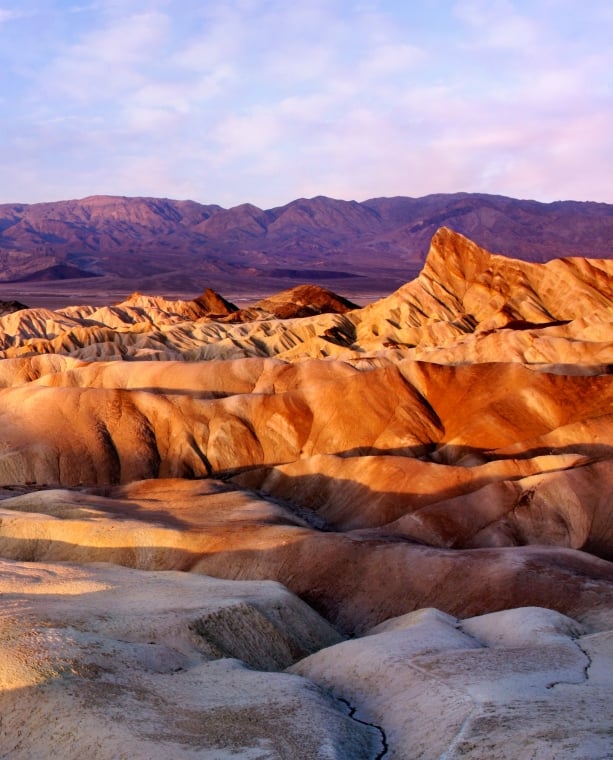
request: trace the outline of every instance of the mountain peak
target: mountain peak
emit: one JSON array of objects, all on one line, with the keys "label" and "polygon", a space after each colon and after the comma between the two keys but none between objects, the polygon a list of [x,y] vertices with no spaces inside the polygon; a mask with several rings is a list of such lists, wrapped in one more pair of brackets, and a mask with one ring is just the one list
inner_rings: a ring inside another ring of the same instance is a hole
[{"label": "mountain peak", "polygon": [[459,278],[463,281],[472,280],[480,273],[490,265],[493,254],[477,245],[474,241],[448,227],[442,227],[437,230],[432,239],[424,266],[423,275],[438,279],[443,282]]},{"label": "mountain peak", "polygon": [[[613,234],[613,207],[605,204],[543,203],[467,193],[416,198],[380,198],[362,202],[338,200],[321,196],[299,199],[267,211],[249,203],[232,208],[161,198],[95,195],[79,200],[37,204],[0,206],[0,236],[1,278],[3,282],[36,281],[44,276],[59,282],[61,278],[79,279],[85,291],[98,287],[84,280],[92,274],[105,277],[105,288],[125,293],[143,286],[155,291],[193,292],[193,282],[207,282],[220,292],[272,293],[304,281],[356,295],[390,293],[419,273],[430,249],[428,268],[437,267],[436,250],[445,252],[447,268],[461,256],[463,268],[484,265],[482,250],[499,251],[525,261],[542,262],[561,257],[611,258]],[[460,242],[458,234],[476,243]]]}]

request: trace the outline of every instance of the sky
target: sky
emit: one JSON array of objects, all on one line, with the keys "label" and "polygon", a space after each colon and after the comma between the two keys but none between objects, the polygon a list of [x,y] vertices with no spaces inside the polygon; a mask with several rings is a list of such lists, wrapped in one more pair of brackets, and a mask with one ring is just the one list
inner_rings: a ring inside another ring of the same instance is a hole
[{"label": "sky", "polygon": [[104,194],[188,199],[229,207],[248,202],[267,209],[298,198],[322,195],[348,200],[400,195],[416,197],[432,193],[483,192],[544,201],[585,200],[613,203],[613,2],[601,0],[215,0],[0,0],[0,202],[34,203]]}]

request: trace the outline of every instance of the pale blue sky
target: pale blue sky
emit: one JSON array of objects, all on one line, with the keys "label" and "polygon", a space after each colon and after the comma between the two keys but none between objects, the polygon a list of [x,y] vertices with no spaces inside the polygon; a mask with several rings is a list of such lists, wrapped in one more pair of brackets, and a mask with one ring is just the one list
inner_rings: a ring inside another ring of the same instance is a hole
[{"label": "pale blue sky", "polygon": [[265,208],[320,194],[347,199],[462,191],[488,192],[547,201],[565,199],[613,202],[613,4],[608,0],[319,0],[298,3],[270,0],[0,0],[0,202],[29,202],[75,198],[101,193],[186,198],[228,206],[248,201]]}]

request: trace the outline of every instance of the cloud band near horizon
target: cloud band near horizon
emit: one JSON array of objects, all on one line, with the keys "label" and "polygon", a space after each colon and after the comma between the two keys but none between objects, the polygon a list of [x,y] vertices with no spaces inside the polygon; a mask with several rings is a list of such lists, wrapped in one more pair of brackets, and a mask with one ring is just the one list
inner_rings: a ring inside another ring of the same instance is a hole
[{"label": "cloud band near horizon", "polygon": [[0,8],[0,44],[2,127],[1,202],[36,202],[101,194],[165,196],[230,206],[248,201],[268,208],[301,196],[325,195],[346,199],[461,191],[493,193],[547,201],[566,199],[613,202],[610,175],[613,162],[612,98],[613,8],[607,0],[579,4],[572,0],[416,0],[412,2],[315,0],[307,5],[270,0],[229,0],[220,3],[191,0],[5,1]]}]

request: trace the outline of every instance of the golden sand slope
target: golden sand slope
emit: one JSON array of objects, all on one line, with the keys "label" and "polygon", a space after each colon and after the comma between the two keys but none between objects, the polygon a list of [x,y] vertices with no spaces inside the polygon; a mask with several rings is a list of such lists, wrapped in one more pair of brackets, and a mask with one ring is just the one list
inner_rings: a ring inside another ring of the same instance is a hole
[{"label": "golden sand slope", "polygon": [[[288,463],[319,454],[350,456],[378,454],[427,457],[442,463],[473,463],[503,456],[523,457],[561,450],[606,457],[611,441],[609,420],[613,409],[612,377],[536,373],[514,364],[492,364],[452,367],[406,361],[358,370],[345,363],[310,361],[288,365],[275,360],[243,359],[224,363],[97,363],[46,374],[31,382],[14,385],[6,371],[4,389],[0,390],[0,422],[3,432],[0,471],[1,483],[77,484],[127,482],[148,476],[221,474],[255,466]],[[40,374],[40,360],[35,360],[33,369],[13,360],[12,367],[20,378]]]},{"label": "golden sand slope", "polygon": [[[367,349],[378,347],[384,342],[419,348],[448,349],[458,342],[464,351],[475,341],[484,352],[483,340],[496,331],[502,336],[498,341],[489,340],[489,360],[518,360],[513,355],[517,348],[511,339],[510,356],[495,354],[503,350],[512,333],[528,333],[530,340],[518,341],[525,352],[533,341],[546,343],[553,337],[560,337],[558,349],[565,349],[564,342],[571,340],[576,331],[585,330],[585,318],[600,325],[600,333],[595,331],[591,341],[598,343],[610,339],[609,329],[613,304],[613,261],[577,259],[554,260],[546,264],[529,264],[489,253],[462,236],[447,229],[441,229],[434,238],[423,270],[417,279],[409,283],[387,298],[367,307],[356,315],[357,343]],[[528,363],[537,363],[540,345],[536,345],[534,358],[524,357]],[[556,361],[564,362],[564,353],[557,352]],[[461,360],[461,350],[455,355]]]}]

